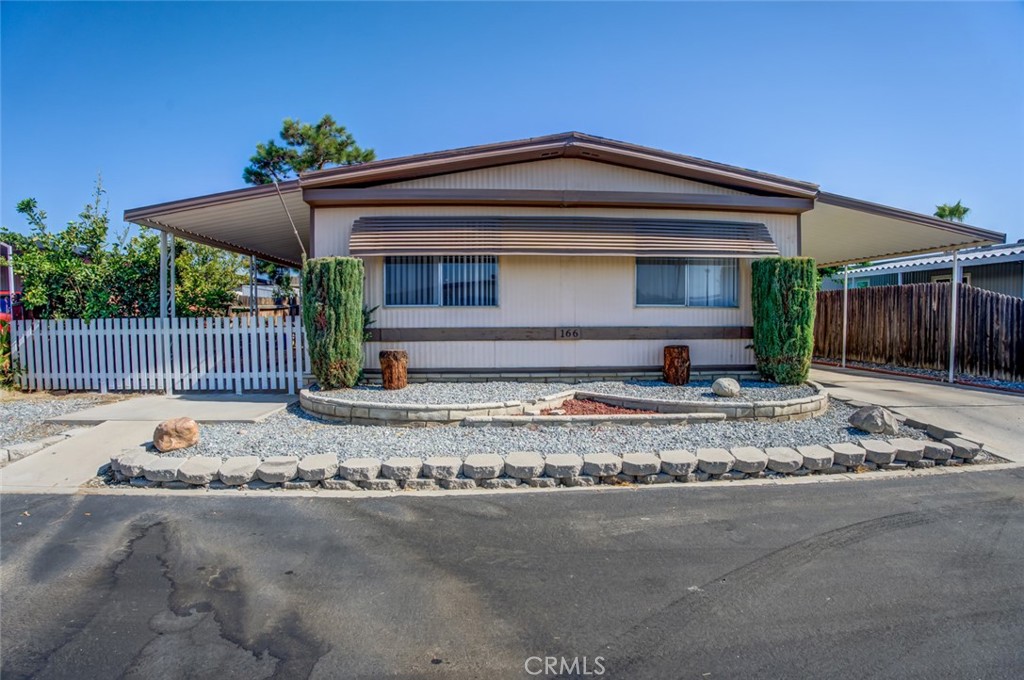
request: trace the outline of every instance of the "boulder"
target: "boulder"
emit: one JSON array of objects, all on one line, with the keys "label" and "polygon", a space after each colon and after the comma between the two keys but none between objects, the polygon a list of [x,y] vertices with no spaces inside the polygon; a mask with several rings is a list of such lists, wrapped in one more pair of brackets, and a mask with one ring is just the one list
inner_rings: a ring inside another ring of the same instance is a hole
[{"label": "boulder", "polygon": [[614,454],[608,453],[594,453],[583,455],[584,462],[582,470],[583,474],[588,476],[603,477],[612,476],[620,473],[622,466],[622,458]]},{"label": "boulder", "polygon": [[553,454],[546,457],[545,470],[547,476],[560,479],[579,475],[583,466],[583,458],[574,454]]},{"label": "boulder", "polygon": [[766,467],[768,463],[768,456],[764,451],[756,447],[737,447],[731,449],[730,452],[734,459],[732,469],[741,473],[750,474],[755,474],[763,471]]},{"label": "boulder", "polygon": [[325,480],[331,478],[336,474],[338,467],[338,457],[334,454],[322,454],[320,455],[308,456],[299,460],[297,468],[298,476],[304,480],[311,481]]},{"label": "boulder", "polygon": [[280,483],[293,480],[297,475],[298,458],[295,456],[273,456],[265,459],[261,462],[257,469],[257,475],[260,480],[269,484]]},{"label": "boulder", "polygon": [[543,472],[545,468],[544,458],[539,453],[533,452],[512,452],[507,455],[505,459],[505,474],[510,477],[523,480],[534,478],[540,476]]},{"label": "boulder", "polygon": [[767,468],[778,473],[790,474],[795,472],[803,467],[803,456],[793,448],[787,447],[770,447],[764,450],[768,458]]},{"label": "boulder", "polygon": [[461,458],[452,456],[434,456],[428,458],[423,462],[422,473],[425,477],[432,478],[436,480],[451,480],[456,478],[461,474],[463,462]]},{"label": "boulder", "polygon": [[231,486],[237,486],[251,482],[255,478],[257,469],[260,463],[260,459],[255,456],[240,456],[226,458],[220,467],[218,475],[221,481],[225,484]]},{"label": "boulder", "polygon": [[876,406],[865,406],[855,411],[849,418],[850,425],[860,430],[874,434],[897,434],[899,430],[899,423],[892,412],[882,407]]},{"label": "boulder", "polygon": [[735,397],[740,395],[740,385],[735,379],[729,378],[720,378],[715,380],[712,386],[712,391],[717,395],[723,397]]},{"label": "boulder", "polygon": [[153,436],[153,444],[156,449],[162,452],[167,452],[190,447],[199,443],[200,439],[198,424],[192,418],[181,417],[163,421],[155,428]]},{"label": "boulder", "polygon": [[658,473],[661,469],[661,461],[658,456],[652,453],[628,453],[623,456],[622,463],[622,472],[627,475],[640,476],[653,475]]},{"label": "boulder", "polygon": [[698,469],[710,475],[720,475],[730,471],[735,460],[733,456],[726,450],[721,448],[698,448],[696,452],[696,456],[698,460]]},{"label": "boulder", "polygon": [[831,450],[819,445],[806,445],[796,447],[797,452],[803,457],[803,467],[813,471],[826,470],[832,467],[834,458],[834,454]]},{"label": "boulder", "polygon": [[687,450],[664,450],[659,452],[659,456],[661,460],[661,468],[664,473],[675,476],[684,477],[691,474],[697,469],[698,460],[695,454]]},{"label": "boulder", "polygon": [[205,485],[218,478],[218,475],[222,462],[220,457],[194,456],[185,460],[177,470],[177,479],[188,484]]}]

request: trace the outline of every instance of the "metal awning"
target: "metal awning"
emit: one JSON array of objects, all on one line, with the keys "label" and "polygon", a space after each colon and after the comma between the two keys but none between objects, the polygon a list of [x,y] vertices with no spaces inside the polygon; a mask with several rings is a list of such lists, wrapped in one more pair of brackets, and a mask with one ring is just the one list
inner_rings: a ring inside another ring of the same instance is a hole
[{"label": "metal awning", "polygon": [[906,255],[952,250],[1004,242],[1006,235],[964,224],[824,192],[815,199],[813,210],[801,214],[802,254],[814,258],[818,266],[831,266],[877,260]]},{"label": "metal awning", "polygon": [[376,216],[357,219],[353,226],[350,243],[350,254],[357,256],[467,254],[667,256],[755,258],[780,254],[766,227],[761,223],[637,218],[484,216],[476,217],[418,216]]}]

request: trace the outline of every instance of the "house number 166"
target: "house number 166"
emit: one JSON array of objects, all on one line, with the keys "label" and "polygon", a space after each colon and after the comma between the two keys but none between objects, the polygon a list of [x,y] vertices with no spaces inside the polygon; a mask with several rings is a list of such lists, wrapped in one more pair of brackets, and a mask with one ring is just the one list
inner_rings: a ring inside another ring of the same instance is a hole
[{"label": "house number 166", "polygon": [[559,328],[557,338],[567,340],[577,340],[581,338],[581,332],[580,328]]}]

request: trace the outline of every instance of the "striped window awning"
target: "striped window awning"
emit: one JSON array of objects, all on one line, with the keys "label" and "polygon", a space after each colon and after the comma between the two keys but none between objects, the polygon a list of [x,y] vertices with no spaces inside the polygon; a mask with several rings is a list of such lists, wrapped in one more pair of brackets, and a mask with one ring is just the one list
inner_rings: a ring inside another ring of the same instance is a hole
[{"label": "striped window awning", "polygon": [[473,254],[599,255],[757,258],[778,255],[779,251],[765,225],[761,223],[664,219],[583,217],[452,216],[373,216],[356,219],[350,241],[350,254],[357,256]]}]

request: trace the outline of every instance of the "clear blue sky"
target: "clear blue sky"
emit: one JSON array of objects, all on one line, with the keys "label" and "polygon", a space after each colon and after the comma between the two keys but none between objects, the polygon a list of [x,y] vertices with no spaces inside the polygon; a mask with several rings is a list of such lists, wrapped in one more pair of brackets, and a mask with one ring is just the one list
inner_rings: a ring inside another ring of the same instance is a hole
[{"label": "clear blue sky", "polygon": [[2,220],[7,227],[24,225],[13,209],[19,198],[34,196],[57,227],[76,215],[101,171],[116,226],[125,208],[241,187],[241,172],[256,142],[275,136],[286,115],[310,121],[329,111],[380,158],[576,130],[816,182],[827,190],[930,214],[937,203],[961,199],[972,208],[969,223],[1024,237],[1024,3],[825,4],[292,4],[2,3]]}]

